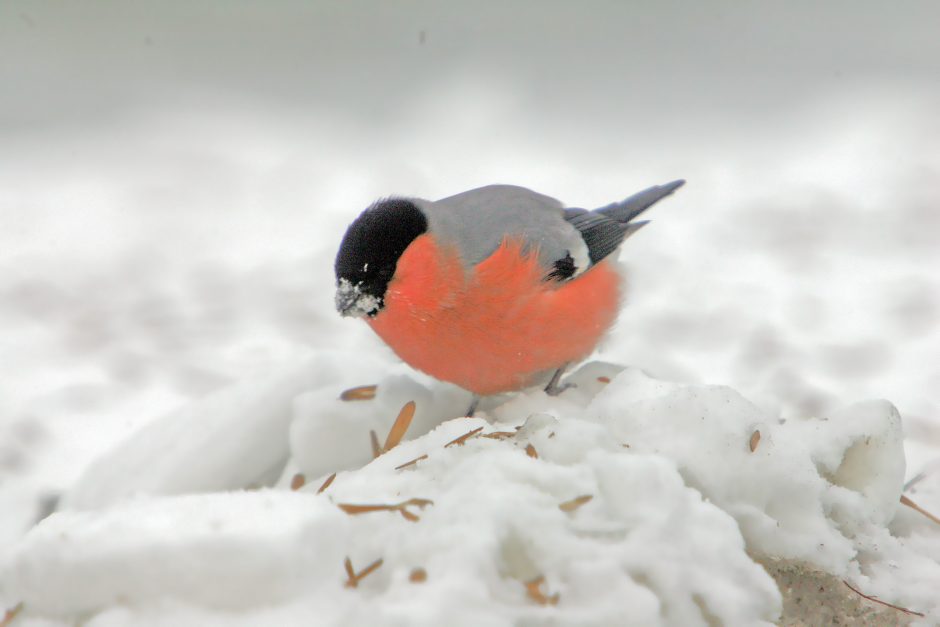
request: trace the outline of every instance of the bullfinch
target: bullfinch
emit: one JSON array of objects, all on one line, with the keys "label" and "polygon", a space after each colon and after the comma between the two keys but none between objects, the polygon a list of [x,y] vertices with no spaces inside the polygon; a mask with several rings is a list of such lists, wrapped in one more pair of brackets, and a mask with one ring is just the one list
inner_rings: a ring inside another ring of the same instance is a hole
[{"label": "bullfinch", "polygon": [[507,185],[484,186],[436,201],[407,197],[392,197],[375,201],[347,229],[335,261],[337,284],[336,307],[343,316],[360,317],[409,365],[436,378],[456,384],[476,395],[469,416],[481,396],[522,389],[550,380],[546,392],[556,394],[565,388],[558,383],[566,365],[585,359],[616,320],[622,297],[622,277],[611,256],[625,239],[648,222],[633,219],[684,184],[679,180],[650,188],[599,209],[564,208],[561,202],[525,188]]}]

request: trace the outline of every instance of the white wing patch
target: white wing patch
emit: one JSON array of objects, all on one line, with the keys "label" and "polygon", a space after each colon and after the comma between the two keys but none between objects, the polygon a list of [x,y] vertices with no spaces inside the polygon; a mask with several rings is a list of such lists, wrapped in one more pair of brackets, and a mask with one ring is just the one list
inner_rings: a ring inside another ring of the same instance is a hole
[{"label": "white wing patch", "polygon": [[574,260],[575,267],[575,271],[571,278],[577,277],[589,268],[591,264],[588,248],[582,238],[578,237],[575,241],[570,253]]}]

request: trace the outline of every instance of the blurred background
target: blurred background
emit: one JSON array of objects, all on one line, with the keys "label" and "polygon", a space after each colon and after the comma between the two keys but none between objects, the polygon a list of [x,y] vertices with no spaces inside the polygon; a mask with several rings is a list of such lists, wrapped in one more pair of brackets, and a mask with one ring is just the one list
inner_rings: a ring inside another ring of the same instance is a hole
[{"label": "blurred background", "polygon": [[769,411],[786,417],[818,415],[861,399],[886,397],[901,409],[908,436],[909,475],[930,464],[940,448],[940,120],[940,5],[934,2],[498,2],[262,1],[65,2],[9,0],[0,5],[0,506],[0,550],[99,453],[150,419],[229,384],[249,381],[290,359],[323,348],[348,348],[365,360],[396,360],[363,326],[333,312],[332,259],[347,224],[376,197],[397,193],[434,199],[495,181],[527,186],[574,206],[597,207],[651,185],[685,177],[688,185],[650,214],[654,222],[625,246],[620,258],[631,271],[629,303],[598,358],[642,368],[656,377],[731,385]]}]

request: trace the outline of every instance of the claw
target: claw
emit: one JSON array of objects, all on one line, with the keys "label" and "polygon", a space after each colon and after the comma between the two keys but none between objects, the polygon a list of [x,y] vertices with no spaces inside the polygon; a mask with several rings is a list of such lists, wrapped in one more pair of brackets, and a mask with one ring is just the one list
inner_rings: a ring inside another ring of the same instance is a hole
[{"label": "claw", "polygon": [[550,396],[557,396],[561,394],[570,388],[576,388],[577,384],[565,382],[567,383],[551,386],[547,386],[545,389],[546,394]]},{"label": "claw", "polygon": [[570,388],[576,387],[576,384],[568,383],[560,384],[560,380],[562,376],[569,364],[566,363],[559,367],[552,376],[544,391],[550,396],[557,396],[566,390]]}]

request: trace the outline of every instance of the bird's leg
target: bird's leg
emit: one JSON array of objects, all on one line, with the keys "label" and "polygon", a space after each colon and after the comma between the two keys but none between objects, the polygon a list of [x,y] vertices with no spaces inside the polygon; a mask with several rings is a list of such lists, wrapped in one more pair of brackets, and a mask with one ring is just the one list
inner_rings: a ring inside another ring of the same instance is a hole
[{"label": "bird's leg", "polygon": [[469,407],[464,415],[467,417],[472,417],[476,410],[481,399],[481,397],[475,394],[472,399]]},{"label": "bird's leg", "polygon": [[546,394],[550,396],[556,396],[568,389],[575,386],[575,384],[567,383],[560,385],[559,384],[561,378],[570,363],[565,363],[555,371],[545,389]]}]

